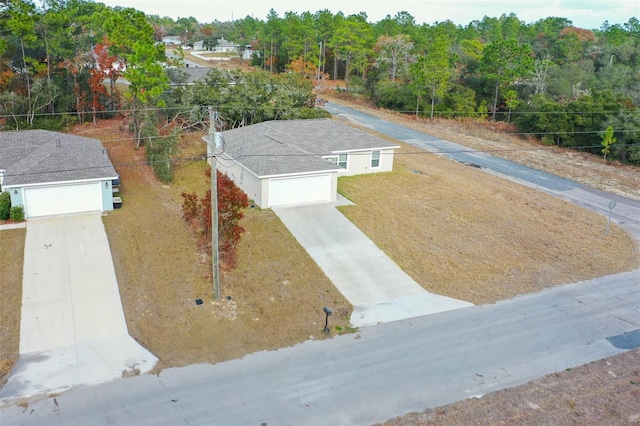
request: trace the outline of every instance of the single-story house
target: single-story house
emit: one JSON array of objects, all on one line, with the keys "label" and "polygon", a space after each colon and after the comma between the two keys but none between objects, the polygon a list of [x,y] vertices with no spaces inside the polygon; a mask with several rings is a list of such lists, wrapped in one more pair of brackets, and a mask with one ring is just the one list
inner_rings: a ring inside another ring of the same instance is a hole
[{"label": "single-story house", "polygon": [[223,37],[216,40],[216,44],[209,49],[207,48],[204,40],[200,40],[193,43],[193,49],[196,51],[202,51],[209,50],[213,52],[219,53],[240,52],[240,45],[225,39]]},{"label": "single-story house", "polygon": [[[216,162],[217,169],[228,175],[260,208],[311,203],[335,202],[337,192],[337,180],[339,176],[392,171],[394,151],[399,146],[357,129],[330,119],[268,121],[214,134]],[[204,136],[210,159],[213,151],[209,136]]]},{"label": "single-story house", "polygon": [[0,132],[0,191],[10,193],[12,206],[23,206],[26,218],[92,211],[108,211],[114,208],[113,184],[119,184],[119,178],[101,142],[96,139],[43,130]]},{"label": "single-story house", "polygon": [[239,50],[240,45],[236,43],[232,42],[221,37],[222,38],[218,39],[216,45],[213,49],[214,52],[223,53],[234,52],[238,52]]}]

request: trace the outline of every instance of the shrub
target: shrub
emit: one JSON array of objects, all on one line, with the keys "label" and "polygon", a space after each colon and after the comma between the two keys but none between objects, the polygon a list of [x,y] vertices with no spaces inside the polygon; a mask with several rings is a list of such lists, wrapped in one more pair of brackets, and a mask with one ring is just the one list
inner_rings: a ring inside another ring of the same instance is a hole
[{"label": "shrub", "polygon": [[11,206],[10,195],[8,192],[2,192],[4,193],[0,193],[0,220],[8,220],[10,217],[10,210]]},{"label": "shrub", "polygon": [[24,221],[24,208],[21,206],[10,207],[10,216],[11,220],[16,222],[20,222]]},{"label": "shrub", "polygon": [[147,161],[149,161],[156,176],[162,183],[169,183],[173,181],[173,175],[171,167],[171,156],[174,152],[177,146],[177,139],[172,136],[157,137],[151,136],[147,141],[145,145]]}]

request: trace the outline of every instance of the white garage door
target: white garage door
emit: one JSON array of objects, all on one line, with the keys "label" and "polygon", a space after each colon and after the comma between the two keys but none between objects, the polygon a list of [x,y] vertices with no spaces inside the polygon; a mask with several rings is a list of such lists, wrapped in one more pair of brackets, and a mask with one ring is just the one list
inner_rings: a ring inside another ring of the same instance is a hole
[{"label": "white garage door", "polygon": [[317,202],[325,202],[331,200],[331,174],[322,174],[320,175],[315,175],[286,178],[278,178],[270,179],[269,186],[269,207],[298,204]]},{"label": "white garage door", "polygon": [[100,182],[89,183],[72,185],[64,185],[49,187],[29,188],[25,189],[25,213],[26,217],[32,217],[72,213],[91,211],[102,211],[102,196]]}]

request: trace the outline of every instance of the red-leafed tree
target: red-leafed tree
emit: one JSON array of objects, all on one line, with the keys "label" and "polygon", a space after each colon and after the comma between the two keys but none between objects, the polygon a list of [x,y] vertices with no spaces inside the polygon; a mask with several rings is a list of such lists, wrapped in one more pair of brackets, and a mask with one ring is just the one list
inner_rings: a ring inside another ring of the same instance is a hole
[{"label": "red-leafed tree", "polygon": [[[238,223],[244,216],[243,209],[249,206],[247,195],[226,175],[217,170],[218,214],[218,238],[220,259],[222,268],[233,269],[237,263],[237,257],[236,248],[242,234],[246,230]],[[182,192],[183,202],[182,209],[183,217],[200,235],[200,244],[211,252],[211,234],[212,230],[211,211],[211,190],[207,190],[204,197],[199,200],[195,193]],[[211,171],[207,168],[206,176],[211,179]]]},{"label": "red-leafed tree", "polygon": [[93,96],[92,108],[94,112],[101,109],[102,105],[100,101],[101,96],[107,97],[106,89],[103,83],[106,79],[110,79],[110,94],[109,109],[112,110],[116,109],[118,100],[115,85],[117,80],[121,75],[125,67],[124,61],[116,56],[109,54],[109,45],[106,35],[102,42],[95,45],[94,50],[96,65],[91,71],[90,85]]}]

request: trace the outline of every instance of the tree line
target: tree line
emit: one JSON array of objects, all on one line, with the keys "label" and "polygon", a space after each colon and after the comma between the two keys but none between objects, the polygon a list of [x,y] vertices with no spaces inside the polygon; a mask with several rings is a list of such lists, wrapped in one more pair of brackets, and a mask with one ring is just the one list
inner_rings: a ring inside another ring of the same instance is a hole
[{"label": "tree line", "polygon": [[[218,22],[202,25],[191,19],[178,20],[177,32],[184,31],[189,42],[210,37],[212,41],[223,36],[243,46],[251,46],[253,66],[275,74],[291,71],[291,63],[301,61],[318,70],[316,75],[344,82],[343,91],[361,94],[379,106],[429,117],[488,119],[512,122],[517,132],[532,135],[547,144],[578,148],[600,154],[602,138],[606,129],[612,126],[616,141],[611,148],[609,157],[640,165],[640,148],[637,143],[640,130],[640,118],[637,107],[640,103],[640,22],[635,16],[620,25],[604,21],[599,29],[576,28],[568,18],[550,17],[526,24],[514,14],[483,18],[464,25],[455,25],[451,21],[418,24],[408,12],[401,12],[374,23],[368,22],[366,12],[347,16],[325,10],[301,13],[287,12],[281,17],[272,9],[264,21],[250,17],[230,22]],[[172,27],[166,22],[161,28],[171,31]],[[154,26],[162,20],[155,16]]]},{"label": "tree line", "polygon": [[[168,160],[175,145],[172,138],[186,127],[199,127],[206,121],[202,105],[218,105],[228,127],[270,119],[318,117],[313,87],[325,79],[342,80],[340,90],[366,97],[379,106],[422,116],[512,122],[517,132],[529,134],[548,144],[579,148],[598,153],[605,130],[611,126],[615,137],[607,157],[640,164],[640,149],[636,141],[640,127],[640,22],[634,16],[621,25],[604,22],[599,29],[577,28],[567,18],[551,17],[527,24],[514,14],[488,17],[459,26],[450,21],[418,24],[408,12],[400,12],[374,23],[368,21],[366,12],[347,16],[326,10],[300,13],[286,12],[281,17],[272,9],[265,19],[249,17],[229,22],[200,23],[193,17],[175,20],[124,8],[112,8],[85,0],[45,0],[39,8],[27,0],[0,0],[0,123],[6,128],[59,126],[71,119],[89,120],[126,112],[138,144],[145,143],[155,165],[170,176]],[[179,85],[180,75],[164,55],[163,36],[175,35],[188,45],[200,40],[209,49],[222,37],[250,50],[255,73],[215,71],[194,86]],[[120,77],[129,84],[125,91],[117,82]]]}]

